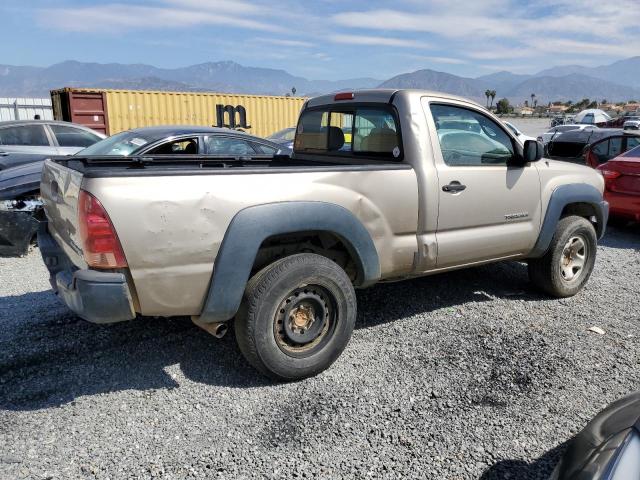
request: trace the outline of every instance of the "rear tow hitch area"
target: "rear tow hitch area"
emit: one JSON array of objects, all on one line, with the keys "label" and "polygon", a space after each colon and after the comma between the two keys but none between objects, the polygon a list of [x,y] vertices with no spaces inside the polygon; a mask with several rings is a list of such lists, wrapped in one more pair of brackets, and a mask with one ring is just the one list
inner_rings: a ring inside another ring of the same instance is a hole
[{"label": "rear tow hitch area", "polygon": [[0,256],[11,257],[23,256],[27,254],[31,244],[35,239],[39,223],[38,217],[42,209],[42,202],[36,198],[31,199],[7,200],[0,200]]}]

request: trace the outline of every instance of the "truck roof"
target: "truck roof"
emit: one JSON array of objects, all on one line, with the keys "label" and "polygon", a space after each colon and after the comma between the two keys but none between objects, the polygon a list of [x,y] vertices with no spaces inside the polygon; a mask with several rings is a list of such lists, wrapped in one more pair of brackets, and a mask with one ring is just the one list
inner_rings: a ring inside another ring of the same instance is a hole
[{"label": "truck roof", "polygon": [[400,96],[427,96],[460,101],[473,104],[479,107],[484,108],[481,104],[467,98],[442,92],[428,90],[414,89],[363,89],[359,90],[347,91],[354,94],[352,99],[335,100],[336,95],[344,92],[338,92],[311,98],[305,106],[310,107],[336,103],[362,102],[387,103],[391,101],[393,97]]}]

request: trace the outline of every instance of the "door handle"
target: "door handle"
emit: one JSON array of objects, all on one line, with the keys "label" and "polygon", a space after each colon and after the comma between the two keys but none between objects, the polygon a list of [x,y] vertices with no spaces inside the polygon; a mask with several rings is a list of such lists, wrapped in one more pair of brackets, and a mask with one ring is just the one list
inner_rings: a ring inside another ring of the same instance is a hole
[{"label": "door handle", "polygon": [[0,156],[9,156],[9,153],[7,152],[0,152]]},{"label": "door handle", "polygon": [[449,183],[451,184],[445,185],[441,188],[444,192],[455,193],[460,192],[466,189],[466,185],[459,184],[461,183],[457,181],[453,181]]}]

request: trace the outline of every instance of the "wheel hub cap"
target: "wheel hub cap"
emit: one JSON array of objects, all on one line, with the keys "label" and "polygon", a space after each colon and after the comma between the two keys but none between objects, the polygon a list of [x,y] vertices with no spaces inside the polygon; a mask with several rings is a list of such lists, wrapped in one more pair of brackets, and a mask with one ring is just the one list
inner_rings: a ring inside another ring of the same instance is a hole
[{"label": "wheel hub cap", "polygon": [[333,304],[328,293],[324,288],[319,286],[310,285],[293,290],[279,305],[274,321],[274,332],[276,340],[281,349],[290,354],[299,354],[308,353],[320,344],[326,336],[333,321],[334,311]]},{"label": "wheel hub cap", "polygon": [[587,253],[587,245],[583,238],[579,236],[574,236],[568,240],[564,247],[560,260],[561,275],[565,281],[572,281],[577,279],[582,273],[586,261]]}]

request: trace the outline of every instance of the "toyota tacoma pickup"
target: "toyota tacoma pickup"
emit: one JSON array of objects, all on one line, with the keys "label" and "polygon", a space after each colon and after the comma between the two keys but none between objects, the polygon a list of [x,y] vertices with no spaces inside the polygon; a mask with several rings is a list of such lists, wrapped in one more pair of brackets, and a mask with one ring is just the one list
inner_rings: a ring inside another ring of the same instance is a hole
[{"label": "toyota tacoma pickup", "polygon": [[535,141],[522,142],[496,117],[476,103],[450,95],[416,90],[365,90],[313,98],[305,102],[297,124],[293,156],[189,156],[77,157],[46,161],[40,186],[47,220],[40,226],[39,245],[55,291],[71,310],[88,321],[99,323],[118,322],[142,316],[191,316],[196,324],[220,336],[232,321],[239,348],[250,364],[268,376],[284,381],[313,376],[330,366],[347,346],[356,320],[356,288],[505,260],[527,261],[531,284],[554,297],[574,296],[588,280],[594,265],[597,241],[604,233],[608,215],[601,175],[590,168],[542,158],[542,145]]}]

